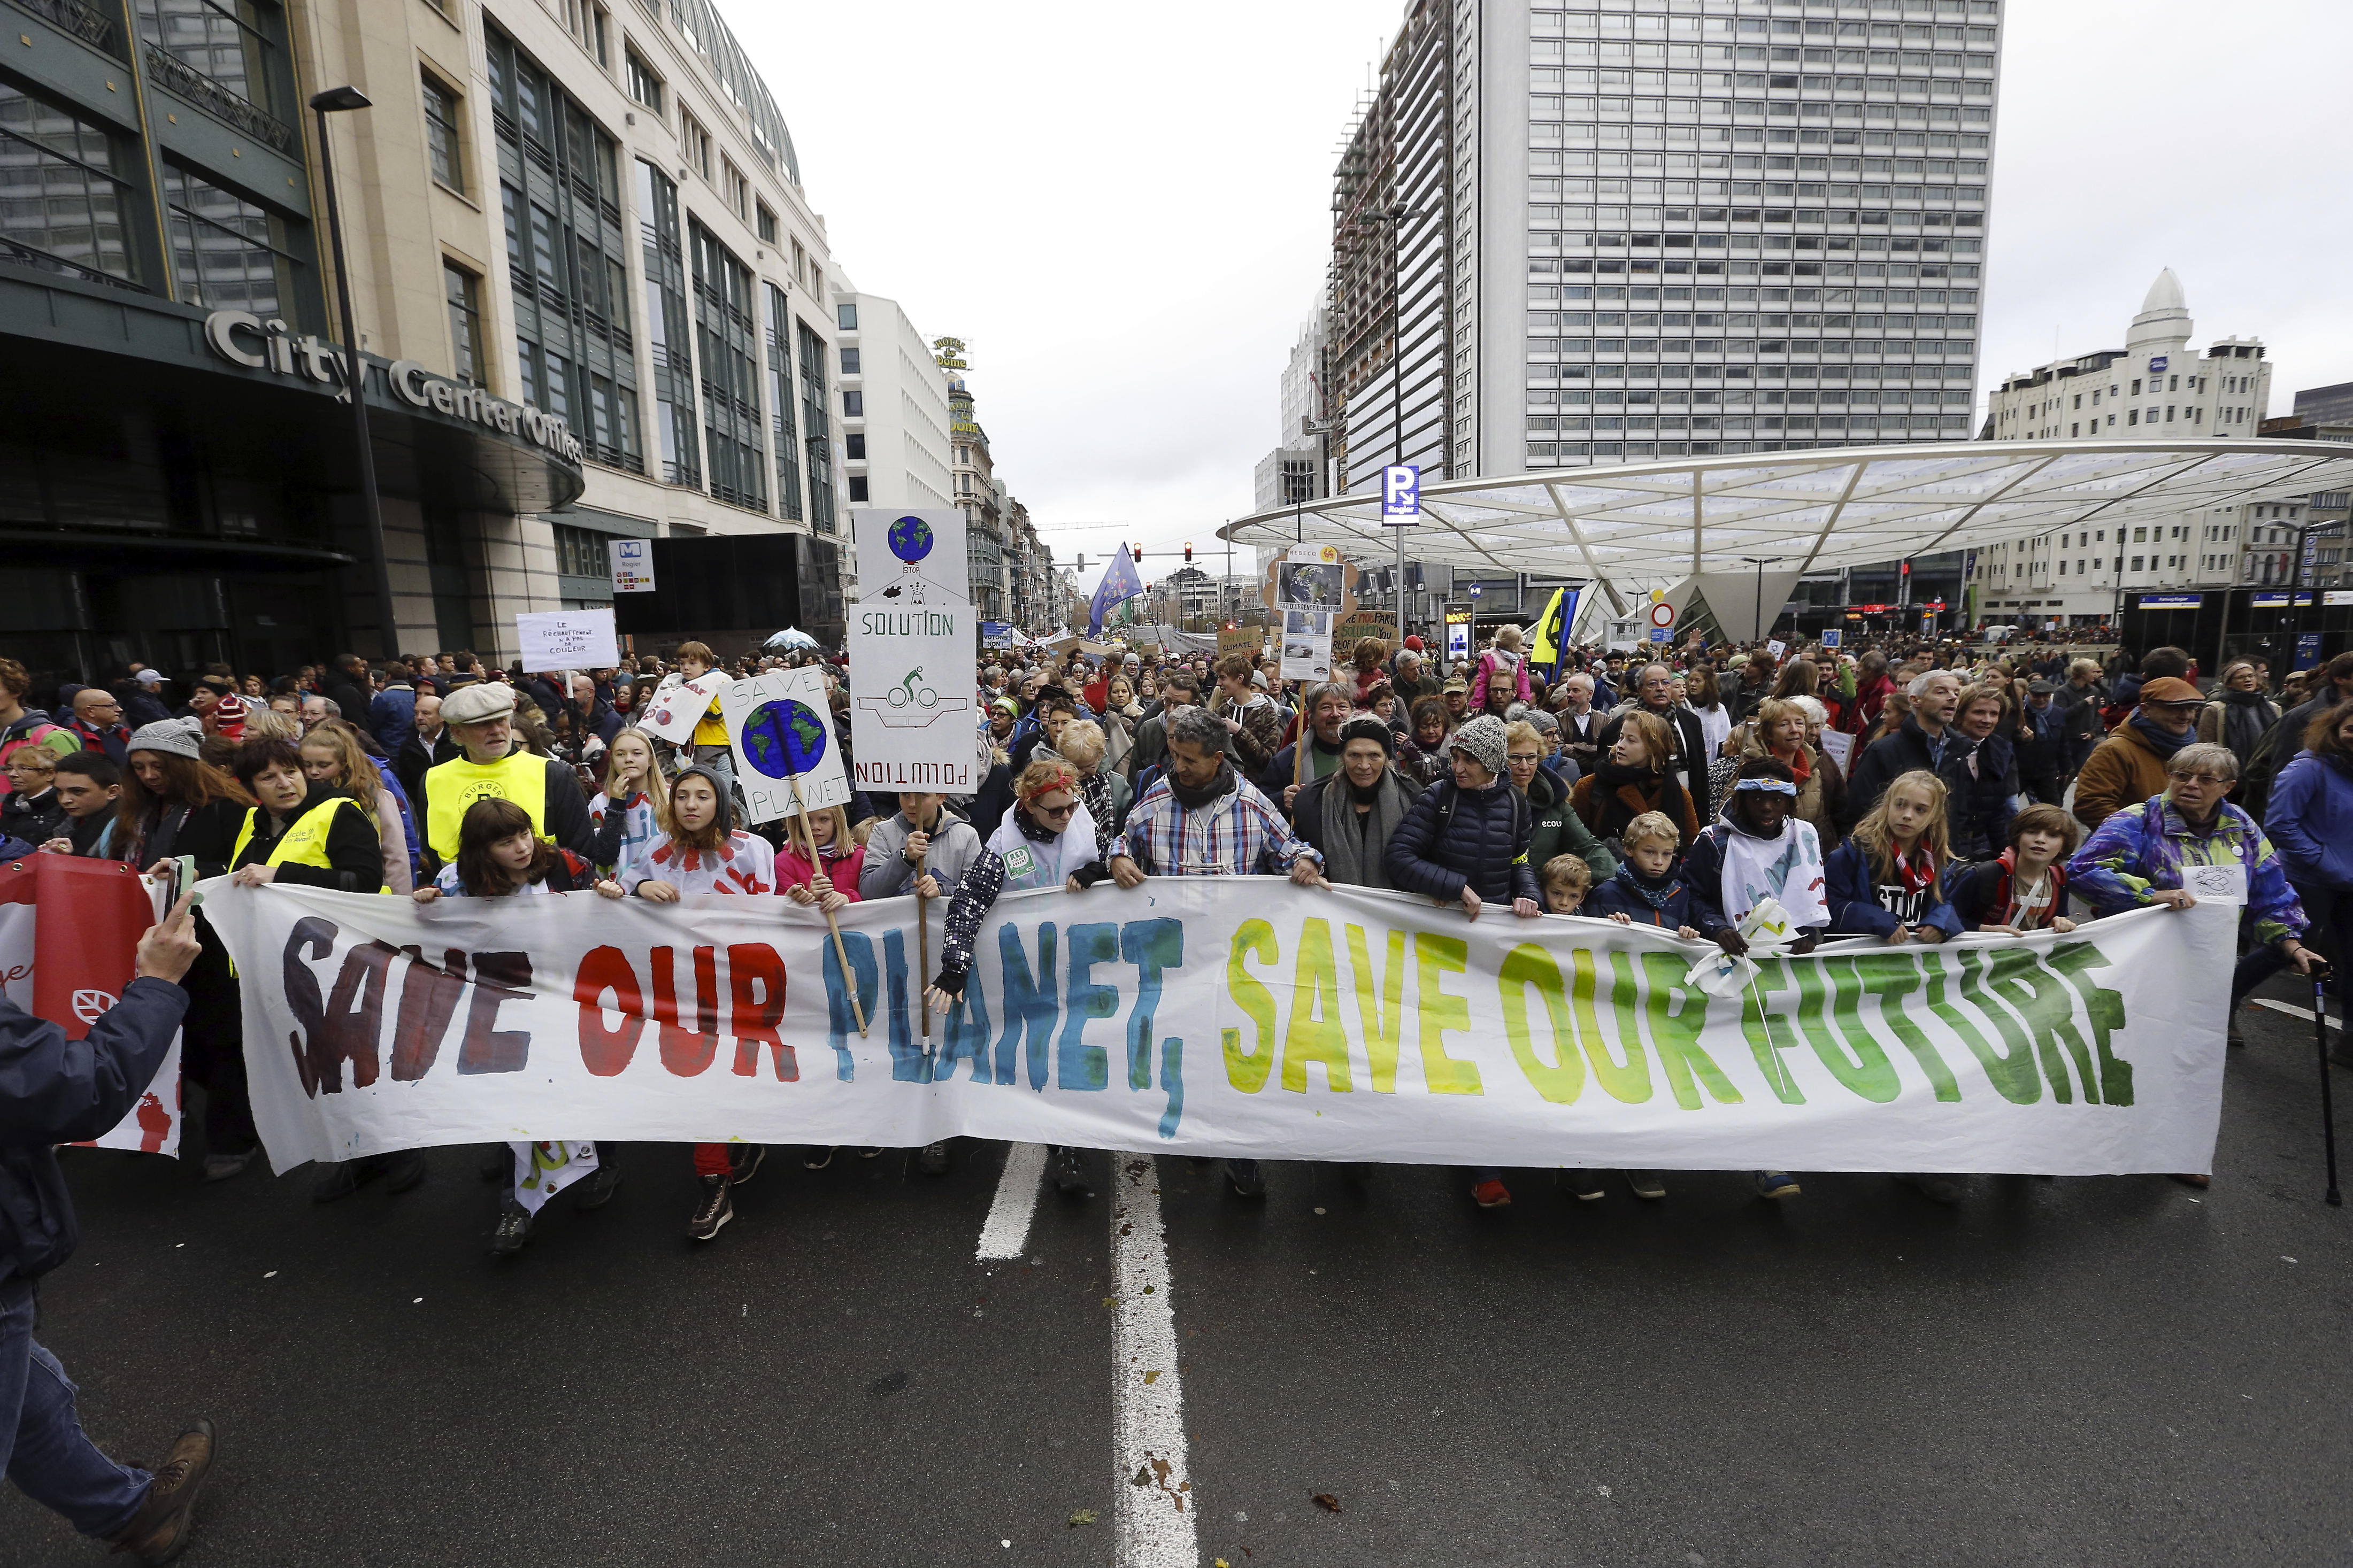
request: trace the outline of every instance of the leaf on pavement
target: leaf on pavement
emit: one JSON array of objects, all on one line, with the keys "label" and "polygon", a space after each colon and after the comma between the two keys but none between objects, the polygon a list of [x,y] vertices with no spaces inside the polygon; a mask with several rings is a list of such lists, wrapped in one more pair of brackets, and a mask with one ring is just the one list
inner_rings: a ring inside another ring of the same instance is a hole
[{"label": "leaf on pavement", "polygon": [[1094,1510],[1080,1510],[1070,1515],[1068,1522],[1070,1526],[1091,1525],[1096,1521],[1097,1515]]},{"label": "leaf on pavement", "polygon": [[1342,1511],[1341,1505],[1336,1497],[1328,1493],[1312,1493],[1312,1500],[1319,1507],[1336,1515]]}]

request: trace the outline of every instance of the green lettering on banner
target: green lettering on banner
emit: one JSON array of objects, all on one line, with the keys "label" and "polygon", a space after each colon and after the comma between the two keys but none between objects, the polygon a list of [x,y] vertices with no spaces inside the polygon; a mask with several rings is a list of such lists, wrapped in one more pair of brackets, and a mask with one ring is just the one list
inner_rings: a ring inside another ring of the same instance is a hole
[{"label": "green lettering on banner", "polygon": [[1591,950],[1582,948],[1572,951],[1572,1009],[1580,1039],[1597,1082],[1609,1095],[1623,1103],[1646,1103],[1653,1093],[1647,1059],[1637,1034],[1629,1029],[1620,1043],[1628,1059],[1622,1064],[1612,1056],[1600,1027],[1595,1005],[1597,969]]},{"label": "green lettering on banner", "polygon": [[1261,1091],[1276,1060],[1276,1007],[1271,990],[1244,968],[1244,954],[1255,956],[1261,963],[1271,965],[1280,962],[1280,947],[1271,926],[1264,920],[1253,919],[1241,922],[1235,930],[1227,961],[1227,980],[1229,995],[1255,1025],[1257,1050],[1242,1050],[1240,1032],[1230,1028],[1221,1030],[1225,1064],[1229,1084],[1243,1093]]},{"label": "green lettering on banner", "polygon": [[2126,1015],[2121,993],[2097,985],[2086,972],[2092,968],[2109,967],[2110,962],[2093,942],[2080,941],[2059,943],[2047,958],[2050,967],[2067,980],[2083,997],[2101,1072],[2102,1098],[2110,1106],[2127,1107],[2135,1103],[2133,1065],[2112,1054],[2112,1036],[2126,1026]]},{"label": "green lettering on banner", "polygon": [[[2002,1005],[1984,989],[1986,952],[1982,950],[1963,950],[1955,955],[1961,975],[1960,994],[1994,1025],[2011,1054],[2026,1062],[2028,1070],[2032,1070],[2034,1042]],[[2073,1101],[2068,1076],[2055,1048],[2046,1040],[2042,1044],[2045,1058],[2041,1069],[2055,1102],[2066,1104]]]},{"label": "green lettering on banner", "polygon": [[[1717,1104],[1742,1104],[1744,1098],[1701,1046],[1710,1000],[1704,993],[1683,984],[1691,965],[1685,958],[1673,952],[1648,951],[1642,954],[1642,969],[1648,983],[1644,1002],[1652,1046],[1659,1057],[1678,1105],[1688,1110],[1701,1109],[1702,1101],[1695,1083],[1704,1083]],[[1680,993],[1683,1004],[1672,1011],[1668,1003]]]},{"label": "green lettering on banner", "polygon": [[[1563,979],[1556,963],[1542,947],[1522,942],[1507,954],[1499,970],[1500,1004],[1507,1038],[1524,1074],[1543,1099],[1556,1104],[1574,1104],[1584,1087],[1585,1070],[1569,1016]],[[1539,991],[1551,1028],[1554,1062],[1542,1061],[1531,1038],[1525,991],[1532,984]]]},{"label": "green lettering on banner", "polygon": [[1056,1057],[1056,1085],[1061,1089],[1101,1090],[1108,1084],[1107,1054],[1103,1047],[1085,1045],[1082,1035],[1087,1020],[1115,1017],[1120,1003],[1119,987],[1092,981],[1092,964],[1115,962],[1119,959],[1118,925],[1113,922],[1089,922],[1069,927],[1068,985],[1064,1024]]},{"label": "green lettering on banner", "polygon": [[2006,1033],[2010,1049],[1998,1052],[1981,1031],[1947,997],[1945,962],[1948,955],[1957,963],[1963,952],[1947,955],[1924,952],[1915,955],[1926,983],[1925,1000],[1928,1009],[1958,1037],[1978,1060],[1996,1091],[2013,1104],[2035,1104],[2042,1097],[2042,1081],[2031,1052],[2022,1038]]},{"label": "green lettering on banner", "polygon": [[1309,1063],[1321,1064],[1328,1090],[1345,1093],[1352,1088],[1347,1036],[1340,1018],[1338,976],[1329,922],[1318,917],[1303,920],[1295,955],[1290,1018],[1283,1043],[1281,1087],[1287,1091],[1305,1093]]},{"label": "green lettering on banner", "polygon": [[2102,1103],[2101,1089],[2089,1048],[2073,1025],[2074,995],[2061,978],[2043,970],[2031,948],[2009,948],[1986,954],[1986,988],[2011,1006],[2031,1034],[2043,1068],[2058,1082],[2065,1081],[2066,1061],[2072,1058],[2086,1104]]},{"label": "green lettering on banner", "polygon": [[[1934,1044],[1910,1017],[1906,999],[1923,987],[1922,958],[1915,953],[1891,952],[1859,955],[1841,962],[1859,983],[1862,994],[1879,997],[1881,1021],[1913,1055],[1927,1079],[1937,1101],[1958,1101],[1962,1097],[1957,1081]],[[1862,1028],[1858,1009],[1849,1007],[1849,993],[1842,984],[1839,989],[1841,1027],[1846,1026],[1848,1012],[1858,1011],[1853,1025]]]},{"label": "green lettering on banner", "polygon": [[1777,954],[1756,960],[1759,971],[1742,994],[1742,1028],[1758,1068],[1781,1104],[1806,1104],[1805,1096],[1779,1054],[1802,1045],[1785,1013],[1765,1009],[1764,993],[1788,988],[1790,984],[1788,962]]},{"label": "green lettering on banner", "polygon": [[1467,1032],[1471,1025],[1468,999],[1443,992],[1440,974],[1467,973],[1467,945],[1465,941],[1417,931],[1414,936],[1419,1043],[1426,1086],[1430,1092],[1484,1094],[1477,1064],[1447,1056],[1441,1036],[1446,1030]]},{"label": "green lettering on banner", "polygon": [[1894,1100],[1901,1090],[1900,1079],[1877,1042],[1859,1027],[1842,1042],[1826,1022],[1832,1009],[1824,1005],[1825,984],[1834,978],[1827,972],[1830,960],[1791,963],[1799,991],[1798,1020],[1800,1028],[1817,1056],[1841,1084],[1865,1100],[1878,1104]]},{"label": "green lettering on banner", "polygon": [[1345,929],[1353,979],[1373,1090],[1381,1093],[1394,1093],[1397,1064],[1402,1037],[1402,993],[1406,965],[1405,933],[1393,928],[1387,931],[1387,963],[1377,977],[1369,962],[1366,931],[1351,923]]}]

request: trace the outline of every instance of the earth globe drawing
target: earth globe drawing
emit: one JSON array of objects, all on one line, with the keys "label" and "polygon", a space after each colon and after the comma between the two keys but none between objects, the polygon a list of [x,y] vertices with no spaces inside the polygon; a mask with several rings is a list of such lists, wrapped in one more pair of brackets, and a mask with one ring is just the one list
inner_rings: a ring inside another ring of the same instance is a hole
[{"label": "earth globe drawing", "polygon": [[906,515],[896,520],[887,533],[887,544],[892,554],[903,563],[911,567],[925,559],[934,547],[935,536],[928,523],[919,516]]},{"label": "earth globe drawing", "polygon": [[743,746],[754,766],[765,776],[777,779],[810,773],[825,755],[828,741],[826,726],[808,707],[786,698],[766,703],[748,717],[743,728]]}]

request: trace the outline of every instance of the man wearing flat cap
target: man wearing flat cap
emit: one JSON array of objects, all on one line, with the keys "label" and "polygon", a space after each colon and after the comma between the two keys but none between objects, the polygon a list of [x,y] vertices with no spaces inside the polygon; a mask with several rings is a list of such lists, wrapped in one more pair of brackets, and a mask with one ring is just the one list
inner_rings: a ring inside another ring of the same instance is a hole
[{"label": "man wearing flat cap", "polygon": [[463,815],[478,800],[493,797],[512,801],[529,815],[540,837],[596,862],[598,836],[571,765],[558,759],[539,757],[520,746],[512,731],[516,694],[507,684],[485,681],[456,688],[443,701],[440,713],[447,730],[463,749],[463,755],[431,767],[424,774],[423,798],[417,803],[430,869],[455,860]]}]

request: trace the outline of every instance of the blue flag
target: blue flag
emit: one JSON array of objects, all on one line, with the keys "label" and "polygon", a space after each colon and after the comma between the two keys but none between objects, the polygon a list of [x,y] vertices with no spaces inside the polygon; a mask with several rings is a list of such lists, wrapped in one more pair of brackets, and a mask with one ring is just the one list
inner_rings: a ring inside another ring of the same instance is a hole
[{"label": "blue flag", "polygon": [[1116,552],[1093,594],[1090,607],[1091,618],[1089,632],[1091,636],[1101,633],[1106,616],[1113,608],[1128,599],[1141,595],[1144,588],[1129,549],[1123,545]]}]

